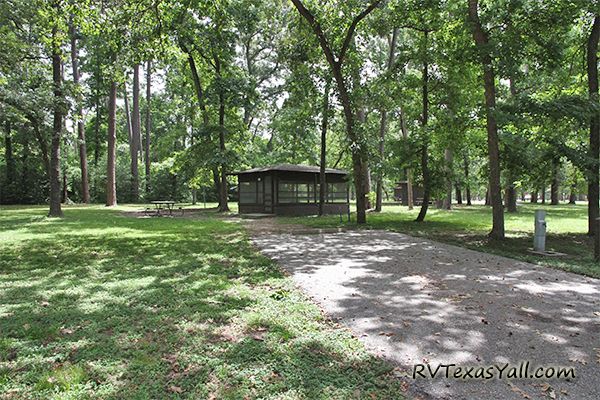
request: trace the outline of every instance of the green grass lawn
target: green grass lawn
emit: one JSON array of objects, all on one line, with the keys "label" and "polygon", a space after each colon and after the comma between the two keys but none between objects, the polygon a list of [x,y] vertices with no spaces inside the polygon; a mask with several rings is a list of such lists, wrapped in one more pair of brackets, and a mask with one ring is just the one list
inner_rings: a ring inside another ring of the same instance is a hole
[{"label": "green grass lawn", "polygon": [[175,398],[204,399],[401,399],[401,386],[391,366],[369,355],[358,340],[329,320],[283,276],[274,264],[254,250],[240,225],[232,219],[219,218],[210,210],[201,218],[135,218],[122,216],[123,207],[113,210],[94,207],[67,207],[64,220],[45,218],[46,207],[10,207],[0,209],[0,399],[82,399],[152,399]]},{"label": "green grass lawn", "polygon": [[[409,211],[407,207],[389,205],[383,207],[382,213],[368,213],[366,225],[356,226],[354,214],[350,223],[340,221],[339,216],[283,218],[278,220],[283,223],[295,223],[315,227],[330,227],[349,226],[354,228],[385,229],[433,239],[439,241],[562,269],[594,277],[600,278],[600,267],[593,259],[593,240],[587,236],[587,205],[568,205],[564,204],[556,206],[520,204],[518,213],[514,214],[505,213],[505,221],[507,237],[504,241],[491,241],[487,236],[491,228],[491,208],[483,206],[454,206],[452,212],[430,208],[425,223],[414,223],[419,207]],[[527,251],[533,247],[534,213],[535,209],[546,209],[548,232],[547,241],[547,249],[567,254],[560,257],[537,256]]]}]

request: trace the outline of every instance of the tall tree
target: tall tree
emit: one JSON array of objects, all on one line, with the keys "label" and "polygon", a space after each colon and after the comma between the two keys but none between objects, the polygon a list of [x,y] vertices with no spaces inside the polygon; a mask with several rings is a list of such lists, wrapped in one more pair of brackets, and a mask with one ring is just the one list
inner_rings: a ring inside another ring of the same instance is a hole
[{"label": "tall tree", "polygon": [[106,206],[117,206],[116,179],[116,125],[117,93],[117,82],[113,79],[110,84],[110,88],[108,98],[108,118],[107,141],[107,170],[106,193]]},{"label": "tall tree", "polygon": [[[380,122],[379,153],[380,158],[383,160],[385,156],[385,139],[388,127],[387,114],[387,110],[383,107],[380,112],[381,116]],[[398,28],[394,28],[390,38],[389,39],[389,50],[387,64],[387,70],[390,71],[393,69],[395,61],[396,46],[398,35]],[[383,194],[383,172],[381,168],[377,176],[376,189],[376,198],[375,211],[379,212],[382,210]]]},{"label": "tall tree", "polygon": [[13,152],[12,131],[11,121],[7,119],[5,122],[4,144],[6,168],[6,185],[0,190],[0,194],[3,201],[10,203],[16,200],[15,192],[16,187],[15,186],[17,176],[16,163]]},{"label": "tall tree", "polygon": [[146,99],[145,122],[145,129],[144,152],[146,193],[150,193],[151,181],[151,164],[150,155],[151,133],[151,108],[152,92],[151,94],[152,86],[152,62],[148,59],[146,69]]},{"label": "tall tree", "polygon": [[495,75],[492,57],[490,51],[489,33],[484,29],[479,17],[479,7],[478,0],[468,0],[468,17],[471,27],[475,43],[478,49],[483,71],[486,117],[487,137],[489,172],[489,187],[493,222],[490,237],[497,239],[501,239],[505,238],[504,217],[500,180],[500,164],[498,130],[496,118],[494,114],[496,106],[496,94]]},{"label": "tall tree", "polygon": [[90,202],[90,197],[88,177],[88,166],[86,140],[83,115],[83,101],[82,88],[80,84],[80,78],[81,74],[79,66],[78,32],[72,17],[70,23],[71,51],[71,55],[73,82],[76,91],[75,102],[75,116],[77,128],[77,132],[81,177],[82,202],[86,204]]},{"label": "tall tree", "polygon": [[135,62],[133,69],[133,88],[132,99],[133,101],[131,123],[132,128],[131,153],[131,187],[132,201],[135,202],[139,201],[139,169],[138,165],[140,145],[141,131],[140,104],[139,98],[140,96],[140,64]]},{"label": "tall tree", "polygon": [[463,166],[465,179],[466,205],[468,206],[472,206],[471,187],[470,177],[469,158],[466,152],[463,159]]},{"label": "tall tree", "polygon": [[551,194],[551,205],[559,205],[559,184],[560,162],[560,158],[555,156],[552,161],[552,171],[551,190],[550,188]]},{"label": "tall tree", "polygon": [[53,108],[53,125],[51,145],[50,170],[50,202],[49,217],[62,217],[63,213],[61,207],[60,157],[60,146],[62,137],[64,110],[64,101],[62,83],[61,34],[59,31],[59,22],[58,18],[62,12],[59,0],[53,0],[52,7],[55,13],[55,22],[53,23],[51,37],[51,52],[52,66],[54,103]]},{"label": "tall tree", "polygon": [[[414,207],[414,196],[412,172],[411,168],[405,168],[405,172],[407,188],[407,205],[409,210],[412,210]],[[406,141],[409,137],[409,133],[406,124],[405,112],[401,106],[399,110],[400,121],[399,121],[402,134],[402,138]]]},{"label": "tall tree", "polygon": [[[597,223],[596,219],[600,216],[599,212],[600,190],[599,186],[600,182],[599,162],[600,154],[600,116],[596,110],[590,121],[589,148],[590,166],[588,172],[588,234],[593,235],[597,234],[596,229]],[[599,100],[598,56],[598,49],[600,37],[600,15],[595,15],[592,27],[587,42],[587,64],[588,90],[589,96],[591,101],[598,104]]]},{"label": "tall tree", "polygon": [[329,65],[337,85],[339,99],[343,107],[347,136],[350,141],[355,183],[357,218],[357,223],[366,223],[366,201],[365,184],[368,172],[368,153],[361,127],[357,127],[355,122],[356,106],[343,70],[344,62],[348,50],[352,44],[355,31],[359,23],[365,18],[380,4],[382,0],[374,0],[363,10],[354,17],[343,35],[342,46],[336,54],[330,41],[323,30],[321,23],[317,21],[313,13],[306,8],[301,0],[291,0],[302,17],[308,22],[317,38]]},{"label": "tall tree", "polygon": [[431,173],[429,167],[429,140],[427,129],[429,121],[429,64],[427,54],[428,30],[423,30],[423,36],[424,46],[422,66],[422,75],[421,79],[422,85],[422,108],[421,123],[423,134],[420,152],[421,160],[421,166],[423,178],[423,197],[421,207],[415,222],[424,222],[431,198]]},{"label": "tall tree", "polygon": [[453,179],[453,150],[450,148],[446,148],[444,152],[445,167],[446,177],[446,191],[443,203],[443,208],[446,210],[451,210],[452,208]]},{"label": "tall tree", "polygon": [[218,119],[219,123],[218,127],[219,133],[219,146],[221,162],[220,163],[220,179],[219,206],[219,212],[229,212],[228,199],[227,166],[226,157],[226,141],[225,136],[226,132],[225,121],[225,98],[222,71],[222,64],[219,56],[215,55],[214,60],[214,65],[216,76],[218,83],[218,92],[219,104]]},{"label": "tall tree", "polygon": [[319,216],[324,216],[324,208],[326,197],[327,184],[326,179],[326,165],[327,135],[329,116],[329,101],[331,78],[327,76],[323,96],[321,131],[320,167],[319,182],[320,182],[319,189]]}]

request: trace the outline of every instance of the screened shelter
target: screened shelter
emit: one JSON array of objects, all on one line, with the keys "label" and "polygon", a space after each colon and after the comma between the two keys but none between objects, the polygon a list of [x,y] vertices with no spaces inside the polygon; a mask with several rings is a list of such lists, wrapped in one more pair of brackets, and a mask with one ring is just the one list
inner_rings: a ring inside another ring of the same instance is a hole
[{"label": "screened shelter", "polygon": [[[238,176],[239,212],[243,214],[262,213],[269,214],[294,216],[299,215],[311,215],[318,214],[319,192],[320,188],[319,177],[319,167],[301,165],[282,164],[272,166],[255,168],[248,170],[231,173]],[[326,201],[324,205],[324,213],[329,214],[349,213],[349,191],[346,171],[335,169],[326,169]]]}]

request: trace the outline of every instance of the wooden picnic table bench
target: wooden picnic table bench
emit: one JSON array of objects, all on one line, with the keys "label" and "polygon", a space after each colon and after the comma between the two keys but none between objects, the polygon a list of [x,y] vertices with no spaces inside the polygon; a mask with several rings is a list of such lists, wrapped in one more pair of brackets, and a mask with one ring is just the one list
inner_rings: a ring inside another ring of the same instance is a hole
[{"label": "wooden picnic table bench", "polygon": [[[171,200],[161,200],[157,201],[151,201],[150,203],[154,205],[154,212],[156,216],[161,216],[163,212],[168,211],[169,215],[172,216],[173,214],[173,210],[175,206],[176,202]],[[179,207],[181,210],[183,215],[183,207]],[[147,209],[146,211],[152,211],[148,209]]]}]

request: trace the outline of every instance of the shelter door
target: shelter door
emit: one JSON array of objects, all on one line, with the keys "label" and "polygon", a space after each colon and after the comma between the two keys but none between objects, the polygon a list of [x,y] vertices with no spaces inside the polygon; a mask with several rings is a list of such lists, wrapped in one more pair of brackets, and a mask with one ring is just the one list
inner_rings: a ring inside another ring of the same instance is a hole
[{"label": "shelter door", "polygon": [[273,201],[272,184],[272,180],[271,176],[268,175],[264,178],[263,182],[264,186],[264,202],[265,212],[268,213],[273,213]]}]

